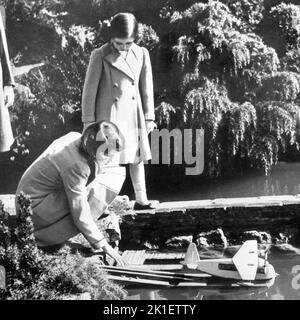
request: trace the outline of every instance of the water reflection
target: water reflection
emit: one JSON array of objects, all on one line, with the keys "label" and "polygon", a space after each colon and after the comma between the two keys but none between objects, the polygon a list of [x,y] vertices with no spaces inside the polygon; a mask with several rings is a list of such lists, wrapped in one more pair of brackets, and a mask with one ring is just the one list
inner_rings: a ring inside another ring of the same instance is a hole
[{"label": "water reflection", "polygon": [[221,291],[205,289],[178,289],[172,288],[170,289],[162,289],[158,290],[144,289],[137,291],[136,289],[135,291],[129,290],[129,300],[240,300],[257,299],[260,295],[262,300],[267,296],[267,289],[257,289],[253,291],[252,289],[243,289],[241,293],[240,288],[233,291],[227,291],[225,290]]},{"label": "water reflection", "polygon": [[[269,261],[275,268],[276,272],[280,274],[275,280],[273,285],[269,288],[261,288],[211,289],[180,288],[160,289],[159,288],[151,289],[142,288],[136,289],[128,289],[128,299],[131,300],[300,300],[300,276],[292,273],[293,267],[299,265],[298,269],[300,273],[300,257],[294,254],[277,254],[279,253],[269,255]],[[295,284],[296,282],[299,286],[299,290]]]},{"label": "water reflection", "polygon": [[166,190],[157,192],[153,191],[151,193],[151,197],[163,201],[197,200],[236,197],[251,197],[277,195],[291,195],[300,194],[300,163],[290,163],[280,162],[279,164],[273,167],[270,177],[265,177],[263,172],[255,172],[221,181],[214,181],[210,183],[201,184],[201,175],[199,178],[199,183],[188,187],[180,186],[182,189],[177,192],[169,192]]}]

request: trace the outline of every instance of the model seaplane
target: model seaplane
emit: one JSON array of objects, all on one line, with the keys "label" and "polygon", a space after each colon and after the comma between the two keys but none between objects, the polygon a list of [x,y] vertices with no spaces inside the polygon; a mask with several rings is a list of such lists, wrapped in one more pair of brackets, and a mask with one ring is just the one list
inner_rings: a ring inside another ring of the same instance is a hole
[{"label": "model seaplane", "polygon": [[273,267],[267,260],[267,252],[259,252],[256,240],[247,240],[232,258],[208,259],[200,259],[196,244],[190,243],[183,261],[181,261],[181,268],[172,271],[151,270],[147,269],[147,265],[122,267],[103,266],[111,279],[122,283],[126,285],[137,285],[141,286],[145,285],[181,287],[270,287],[274,282],[277,275]]},{"label": "model seaplane", "polygon": [[232,258],[214,259],[209,259],[201,260],[195,243],[190,243],[183,264],[189,269],[198,270],[213,276],[226,279],[238,280],[238,283],[245,286],[255,286],[274,279],[277,275],[272,265],[267,260],[267,252],[259,254],[258,248],[256,240],[247,240]]}]

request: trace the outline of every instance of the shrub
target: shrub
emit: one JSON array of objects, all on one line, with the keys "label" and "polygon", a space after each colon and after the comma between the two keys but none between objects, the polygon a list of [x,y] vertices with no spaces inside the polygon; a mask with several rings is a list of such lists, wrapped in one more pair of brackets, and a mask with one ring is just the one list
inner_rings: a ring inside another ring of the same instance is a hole
[{"label": "shrub", "polygon": [[223,3],[227,5],[234,15],[245,22],[252,27],[256,26],[260,23],[263,18],[264,6],[264,0],[221,0]]},{"label": "shrub", "polygon": [[288,102],[295,101],[297,97],[300,92],[300,86],[298,77],[299,77],[296,73],[290,72],[279,72],[272,75],[269,75],[263,78],[262,79],[262,85],[260,89],[259,87],[259,92],[258,96],[259,100],[267,100],[284,101]]},{"label": "shrub", "polygon": [[300,22],[300,7],[291,3],[287,4],[283,2],[273,7],[272,7],[269,13],[265,18],[263,24],[263,28],[266,30],[264,38],[271,46],[275,48],[279,56],[282,57],[289,50],[297,48],[299,46],[300,34],[299,24]]},{"label": "shrub", "polygon": [[14,226],[10,223],[11,218],[5,211],[2,203],[0,203],[0,265],[4,266],[6,270],[7,276],[6,290],[0,290],[0,298],[13,300],[28,299],[61,299],[68,295],[76,295],[86,292],[90,293],[92,299],[124,299],[126,293],[121,288],[108,280],[99,264],[86,261],[79,253],[75,255],[70,253],[70,249],[65,247],[59,251],[54,255],[47,254],[37,248],[33,232],[33,223],[31,217],[32,213],[29,199],[21,194],[17,199],[20,208],[17,217],[16,225]]}]

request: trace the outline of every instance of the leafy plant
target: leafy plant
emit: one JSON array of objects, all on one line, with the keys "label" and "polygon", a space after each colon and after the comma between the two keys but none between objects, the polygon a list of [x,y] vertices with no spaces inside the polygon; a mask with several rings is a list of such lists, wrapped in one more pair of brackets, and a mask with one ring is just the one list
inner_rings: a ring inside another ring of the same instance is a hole
[{"label": "leafy plant", "polygon": [[88,262],[79,253],[75,255],[71,253],[68,247],[63,248],[55,254],[47,254],[39,249],[36,244],[33,231],[32,212],[29,199],[22,194],[17,197],[19,210],[14,225],[9,214],[5,212],[2,202],[0,205],[0,265],[5,267],[7,279],[6,290],[0,290],[0,298],[13,300],[28,299],[62,299],[66,296],[75,295],[86,292],[90,293],[92,299],[124,299],[126,292],[119,287],[108,280],[99,263]]}]

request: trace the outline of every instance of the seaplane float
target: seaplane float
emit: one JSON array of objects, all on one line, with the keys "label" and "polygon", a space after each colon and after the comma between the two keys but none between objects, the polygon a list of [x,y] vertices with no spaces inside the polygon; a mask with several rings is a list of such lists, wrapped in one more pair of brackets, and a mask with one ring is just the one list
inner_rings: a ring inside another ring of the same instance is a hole
[{"label": "seaplane float", "polygon": [[245,288],[264,287],[271,287],[274,283],[275,279],[278,275],[275,271],[273,266],[267,261],[267,251],[258,250],[258,245],[256,240],[247,240],[232,258],[204,259],[200,259],[196,244],[191,242],[185,255],[184,260],[180,262],[181,268],[171,271],[149,270],[145,264],[137,268],[133,266],[120,267],[103,265],[103,269],[107,271],[109,279],[119,282],[126,286],[150,286],[177,287],[213,287],[228,288],[241,287]]}]

